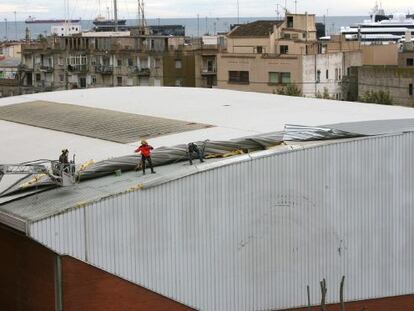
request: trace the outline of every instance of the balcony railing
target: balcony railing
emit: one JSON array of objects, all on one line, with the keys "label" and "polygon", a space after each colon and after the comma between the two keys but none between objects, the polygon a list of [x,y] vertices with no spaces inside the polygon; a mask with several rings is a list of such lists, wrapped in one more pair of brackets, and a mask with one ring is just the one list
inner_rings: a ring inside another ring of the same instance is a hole
[{"label": "balcony railing", "polygon": [[87,69],[87,65],[68,65],[67,68],[69,72],[87,72],[88,68]]},{"label": "balcony railing", "polygon": [[130,67],[130,72],[139,76],[149,76],[151,75],[151,71],[150,68],[140,68],[136,66],[132,66],[134,67]]},{"label": "balcony railing", "polygon": [[201,74],[204,75],[209,75],[216,74],[217,72],[217,68],[215,67],[211,67],[213,68],[202,68],[201,70]]},{"label": "balcony railing", "polygon": [[46,65],[41,65],[40,68],[40,70],[47,72],[53,72],[54,68],[52,66]]},{"label": "balcony railing", "polygon": [[95,67],[95,69],[96,73],[105,74],[112,74],[113,72],[113,66],[105,65],[99,65]]}]

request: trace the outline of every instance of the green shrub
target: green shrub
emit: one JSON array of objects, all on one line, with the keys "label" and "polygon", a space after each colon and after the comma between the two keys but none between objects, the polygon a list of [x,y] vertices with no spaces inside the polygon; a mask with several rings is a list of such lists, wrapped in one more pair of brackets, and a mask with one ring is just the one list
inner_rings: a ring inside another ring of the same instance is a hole
[{"label": "green shrub", "polygon": [[390,95],[389,91],[385,91],[381,90],[377,92],[373,91],[366,91],[359,99],[359,101],[369,103],[373,103],[385,105],[392,105],[393,101],[392,97]]}]

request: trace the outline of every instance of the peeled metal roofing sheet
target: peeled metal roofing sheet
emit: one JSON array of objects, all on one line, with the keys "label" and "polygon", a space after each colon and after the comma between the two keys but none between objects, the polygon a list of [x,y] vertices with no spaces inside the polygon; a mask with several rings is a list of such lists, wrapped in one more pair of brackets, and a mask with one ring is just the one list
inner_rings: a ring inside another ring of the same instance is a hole
[{"label": "peeled metal roofing sheet", "polygon": [[0,107],[0,119],[3,120],[43,128],[85,136],[124,144],[138,141],[143,138],[150,138],[211,127],[210,125],[186,122],[175,120],[114,111],[105,109],[93,108],[67,104],[56,103],[44,101],[33,101],[24,103],[11,105]]},{"label": "peeled metal roofing sheet", "polygon": [[354,122],[325,125],[323,127],[333,128],[337,130],[345,131],[349,132],[356,133],[363,135],[377,135],[386,134],[397,133],[401,132],[414,131],[414,119],[396,119],[392,120],[380,120],[368,121]]}]

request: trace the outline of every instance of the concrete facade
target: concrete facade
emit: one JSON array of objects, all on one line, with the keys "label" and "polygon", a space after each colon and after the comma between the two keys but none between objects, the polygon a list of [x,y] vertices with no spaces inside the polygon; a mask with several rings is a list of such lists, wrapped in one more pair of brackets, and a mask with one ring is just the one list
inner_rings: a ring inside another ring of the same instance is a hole
[{"label": "concrete facade", "polygon": [[358,69],[358,93],[360,97],[363,96],[369,91],[374,92],[384,91],[389,92],[393,102],[393,104],[414,107],[414,92],[413,88],[414,82],[414,68],[401,68],[397,66],[363,66]]},{"label": "concrete facade", "polygon": [[[217,77],[219,88],[245,91],[249,91],[271,93],[278,93],[280,89],[285,88],[289,83],[297,84],[300,89],[302,78],[302,58],[299,56],[270,55],[244,54],[237,54],[221,53],[217,59],[217,66],[218,70]],[[248,81],[231,81],[230,72],[248,72]],[[279,75],[283,74],[287,75],[284,81],[279,78],[277,82],[272,82],[270,76],[273,72]]]},{"label": "concrete facade", "polygon": [[319,54],[303,56],[303,80],[302,93],[304,96],[315,97],[322,97],[327,95],[331,98],[337,99],[342,99],[341,83],[344,69],[344,53],[339,53]]},{"label": "concrete facade", "polygon": [[[23,47],[23,57],[21,71],[21,77],[23,86],[32,88],[32,92],[36,92],[69,89],[120,86],[152,86],[175,85],[175,79],[169,74],[164,78],[164,61],[168,62],[170,58],[174,58],[184,44],[179,38],[174,38],[157,36],[125,37],[102,36],[102,33],[93,37],[90,33],[84,37],[59,37],[51,38],[47,41],[31,44]],[[188,83],[187,79],[194,79],[187,70],[180,78],[185,81],[184,85],[193,87],[195,83]],[[188,60],[183,58],[183,62],[188,64]],[[192,73],[195,67],[192,63]]]}]

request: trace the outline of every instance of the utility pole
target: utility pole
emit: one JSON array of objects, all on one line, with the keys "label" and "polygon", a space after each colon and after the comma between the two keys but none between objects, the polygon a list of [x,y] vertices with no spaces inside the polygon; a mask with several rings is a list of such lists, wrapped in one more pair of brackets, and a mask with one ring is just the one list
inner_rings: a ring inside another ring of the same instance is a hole
[{"label": "utility pole", "polygon": [[15,38],[16,42],[18,40],[17,27],[17,13],[15,10],[14,13],[15,21],[14,19],[15,27]]},{"label": "utility pole", "polygon": [[240,24],[240,11],[239,0],[237,0],[237,24]]},{"label": "utility pole", "polygon": [[206,15],[205,22],[206,30],[205,34],[208,35],[208,18]]},{"label": "utility pole", "polygon": [[197,37],[200,38],[200,23],[199,14],[197,14]]},{"label": "utility pole", "polygon": [[7,18],[4,19],[5,23],[5,40],[8,41],[8,23]]},{"label": "utility pole", "polygon": [[118,32],[118,19],[117,4],[117,0],[114,0],[114,20],[115,28],[115,32]]}]

